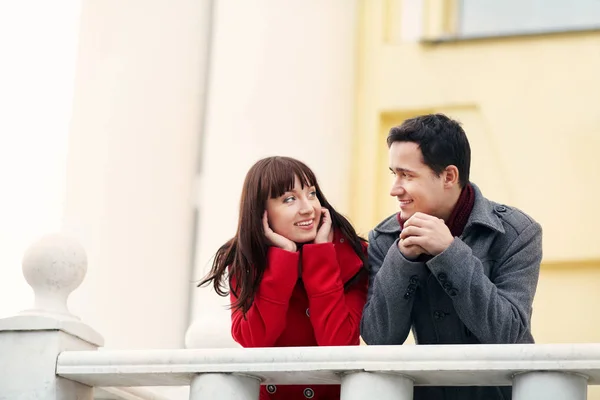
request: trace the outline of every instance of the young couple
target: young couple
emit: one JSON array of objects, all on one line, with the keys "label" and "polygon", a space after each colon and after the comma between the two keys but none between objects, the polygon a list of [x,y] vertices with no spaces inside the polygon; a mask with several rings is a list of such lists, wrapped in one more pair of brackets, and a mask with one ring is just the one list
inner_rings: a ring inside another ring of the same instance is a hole
[{"label": "young couple", "polygon": [[[218,294],[231,297],[233,338],[244,347],[327,346],[359,345],[360,335],[368,345],[402,345],[411,327],[417,344],[533,343],[530,324],[542,253],[542,229],[533,219],[517,209],[489,201],[469,179],[470,148],[466,135],[459,123],[441,114],[415,117],[390,130],[388,137],[389,165],[393,178],[390,195],[398,199],[399,211],[383,221],[370,232],[368,243],[358,235],[352,226],[326,199],[313,172],[302,162],[287,157],[272,157],[260,160],[248,172],[243,187],[236,235],[218,250],[211,271],[200,285],[212,283]],[[511,387],[416,387],[414,400],[508,400],[511,396]],[[261,399],[339,399],[340,387],[327,385],[299,386],[261,385]]]}]

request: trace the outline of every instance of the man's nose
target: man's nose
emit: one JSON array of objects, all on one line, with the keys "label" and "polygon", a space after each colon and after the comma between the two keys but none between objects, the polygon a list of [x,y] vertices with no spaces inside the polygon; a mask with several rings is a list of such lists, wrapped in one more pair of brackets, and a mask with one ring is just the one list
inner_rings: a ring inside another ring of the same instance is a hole
[{"label": "man's nose", "polygon": [[396,197],[401,195],[404,194],[404,189],[403,185],[399,182],[395,181],[393,184],[390,191],[390,195],[393,197]]}]

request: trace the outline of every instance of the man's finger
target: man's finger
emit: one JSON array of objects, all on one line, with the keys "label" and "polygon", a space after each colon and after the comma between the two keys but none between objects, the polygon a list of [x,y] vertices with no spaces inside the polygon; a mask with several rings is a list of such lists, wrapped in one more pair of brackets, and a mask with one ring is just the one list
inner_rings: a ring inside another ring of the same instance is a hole
[{"label": "man's finger", "polygon": [[425,242],[425,238],[422,236],[408,236],[407,238],[403,239],[403,246],[407,247],[412,246],[418,246],[423,247],[423,243]]},{"label": "man's finger", "polygon": [[432,223],[432,220],[427,218],[422,217],[421,215],[425,215],[427,214],[416,215],[411,216],[409,219],[404,222],[403,227],[405,228],[409,226],[425,227]]},{"label": "man's finger", "polygon": [[408,249],[412,251],[416,251],[422,254],[429,254],[423,247],[416,245],[412,245],[410,246],[404,246]]},{"label": "man's finger", "polygon": [[426,230],[421,227],[412,225],[413,226],[404,227],[400,234],[400,239],[404,239],[410,236],[422,236],[426,234]]}]

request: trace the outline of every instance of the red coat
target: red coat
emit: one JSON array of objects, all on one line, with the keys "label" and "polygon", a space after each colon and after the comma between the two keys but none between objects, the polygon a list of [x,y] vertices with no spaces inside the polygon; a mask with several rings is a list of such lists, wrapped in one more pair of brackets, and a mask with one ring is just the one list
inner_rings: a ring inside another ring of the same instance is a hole
[{"label": "red coat", "polygon": [[[266,269],[252,305],[244,319],[240,311],[232,311],[232,337],[244,347],[336,346],[349,345],[359,345],[360,322],[367,295],[368,276],[366,272],[344,292],[344,284],[358,273],[363,264],[347,241],[336,232],[332,243],[314,244],[305,244],[300,252],[290,252],[274,247],[269,248]],[[340,389],[338,385],[262,385],[260,400],[272,399],[299,400],[303,399],[326,400],[339,399]],[[301,256],[301,277],[298,269]]]}]

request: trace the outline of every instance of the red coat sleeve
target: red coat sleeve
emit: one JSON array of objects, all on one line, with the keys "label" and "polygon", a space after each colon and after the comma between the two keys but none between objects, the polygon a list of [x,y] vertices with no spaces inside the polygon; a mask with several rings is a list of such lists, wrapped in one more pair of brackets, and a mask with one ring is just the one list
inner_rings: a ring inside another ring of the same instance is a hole
[{"label": "red coat sleeve", "polygon": [[[286,251],[275,247],[270,247],[267,256],[267,266],[251,307],[244,317],[241,311],[232,310],[232,336],[234,340],[244,347],[273,347],[276,341],[285,329],[286,323],[286,316],[291,296],[299,277],[298,272],[299,253]],[[232,304],[237,298],[231,292],[230,296]]]},{"label": "red coat sleeve", "polygon": [[344,287],[340,274],[340,268],[334,244],[330,243],[304,245],[302,260],[302,277],[309,301],[310,318],[318,345],[325,346],[359,345],[360,322],[364,305],[366,301],[368,280],[365,274],[345,292]]}]

